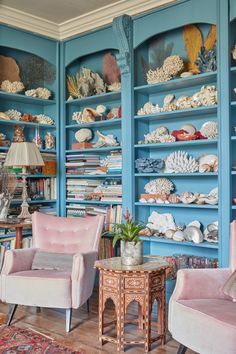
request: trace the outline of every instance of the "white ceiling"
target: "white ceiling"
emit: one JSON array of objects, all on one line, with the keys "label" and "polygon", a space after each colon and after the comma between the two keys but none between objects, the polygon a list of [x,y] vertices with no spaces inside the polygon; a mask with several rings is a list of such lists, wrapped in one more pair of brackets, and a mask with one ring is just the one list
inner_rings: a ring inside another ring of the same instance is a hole
[{"label": "white ceiling", "polygon": [[62,40],[81,33],[86,32],[111,23],[114,17],[126,14],[132,16],[161,6],[177,0],[0,0],[0,22],[29,31],[44,35],[58,40]]},{"label": "white ceiling", "polygon": [[119,3],[126,2],[123,0],[120,1],[116,0],[0,0],[0,4],[10,7],[27,13],[35,16],[40,17],[58,24],[69,20],[108,5],[115,3]]}]

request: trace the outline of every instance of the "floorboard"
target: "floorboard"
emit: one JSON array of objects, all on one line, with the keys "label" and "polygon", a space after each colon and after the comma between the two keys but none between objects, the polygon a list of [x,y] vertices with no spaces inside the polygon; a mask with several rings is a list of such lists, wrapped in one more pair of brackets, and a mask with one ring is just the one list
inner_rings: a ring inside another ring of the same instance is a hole
[{"label": "floorboard", "polygon": [[[20,306],[18,307],[13,322],[11,323],[23,328],[30,328],[55,340],[66,346],[70,346],[75,350],[79,350],[84,354],[112,354],[116,352],[116,346],[111,343],[105,343],[102,348],[98,341],[98,297],[95,291],[90,301],[90,313],[88,314],[85,308],[73,311],[72,324],[72,330],[69,334],[65,332],[65,311],[52,309],[42,309],[41,312],[37,312],[37,308]],[[161,347],[158,342],[152,345],[152,349],[150,353],[161,354],[177,354],[178,343],[168,337],[167,345]],[[141,334],[140,330],[137,330],[135,325],[127,324],[125,330],[126,338],[138,338]],[[125,351],[129,354],[143,354],[144,350],[142,345],[131,346],[127,346]],[[106,312],[106,319],[110,322],[114,316],[114,307],[111,302],[108,302]],[[8,310],[8,305],[0,303],[0,323],[4,321]],[[128,309],[127,319],[132,319],[136,318],[136,304],[131,304]],[[156,309],[154,309],[153,321],[156,321]],[[187,354],[193,354],[195,353],[189,350],[188,349]],[[114,334],[114,331],[110,331],[109,334]],[[155,329],[152,334],[155,335]]]}]

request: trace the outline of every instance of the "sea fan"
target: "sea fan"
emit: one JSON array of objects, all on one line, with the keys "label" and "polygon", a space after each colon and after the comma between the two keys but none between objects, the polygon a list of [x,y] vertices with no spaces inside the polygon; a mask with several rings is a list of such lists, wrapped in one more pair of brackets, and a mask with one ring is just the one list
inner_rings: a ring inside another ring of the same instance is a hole
[{"label": "sea fan", "polygon": [[119,82],[120,82],[120,70],[117,64],[117,62],[115,57],[112,53],[108,53],[104,55],[103,60],[103,77],[105,82],[109,85]]}]

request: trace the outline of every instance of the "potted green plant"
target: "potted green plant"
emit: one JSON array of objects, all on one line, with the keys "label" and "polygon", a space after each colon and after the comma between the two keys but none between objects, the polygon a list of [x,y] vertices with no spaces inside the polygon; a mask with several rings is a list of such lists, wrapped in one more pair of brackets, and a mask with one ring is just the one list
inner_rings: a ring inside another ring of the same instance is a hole
[{"label": "potted green plant", "polygon": [[124,216],[125,223],[115,224],[115,231],[111,233],[114,236],[113,241],[113,248],[119,239],[121,243],[121,263],[128,266],[139,265],[143,263],[143,245],[142,241],[139,236],[140,231],[146,226],[135,221],[130,215],[129,211],[127,210]]}]

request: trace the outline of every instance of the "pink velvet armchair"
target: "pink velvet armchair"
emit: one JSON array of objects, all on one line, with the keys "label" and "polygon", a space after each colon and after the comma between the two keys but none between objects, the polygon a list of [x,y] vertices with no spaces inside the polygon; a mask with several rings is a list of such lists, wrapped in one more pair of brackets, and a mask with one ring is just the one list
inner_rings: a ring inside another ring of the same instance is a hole
[{"label": "pink velvet armchair", "polygon": [[[7,323],[9,326],[16,310],[17,304],[29,306],[56,308],[61,308],[66,309],[66,332],[70,331],[72,309],[77,309],[87,301],[91,295],[93,290],[95,275],[94,263],[98,256],[98,249],[104,220],[102,216],[79,218],[67,218],[51,216],[36,212],[32,215],[33,238],[33,248],[29,249],[20,249],[7,251],[1,275],[1,301],[11,304]],[[56,253],[71,254],[71,267],[72,271],[64,270],[32,269],[32,264],[35,254],[40,251],[43,251]]]},{"label": "pink velvet armchair", "polygon": [[223,293],[223,287],[226,281],[236,268],[236,221],[231,222],[230,251],[230,269],[204,269],[194,270],[192,269],[180,270],[177,275],[177,283],[169,304],[169,329],[174,339],[181,343],[177,354],[184,354],[188,348],[189,348],[200,354],[236,354],[236,303],[230,298]]}]

